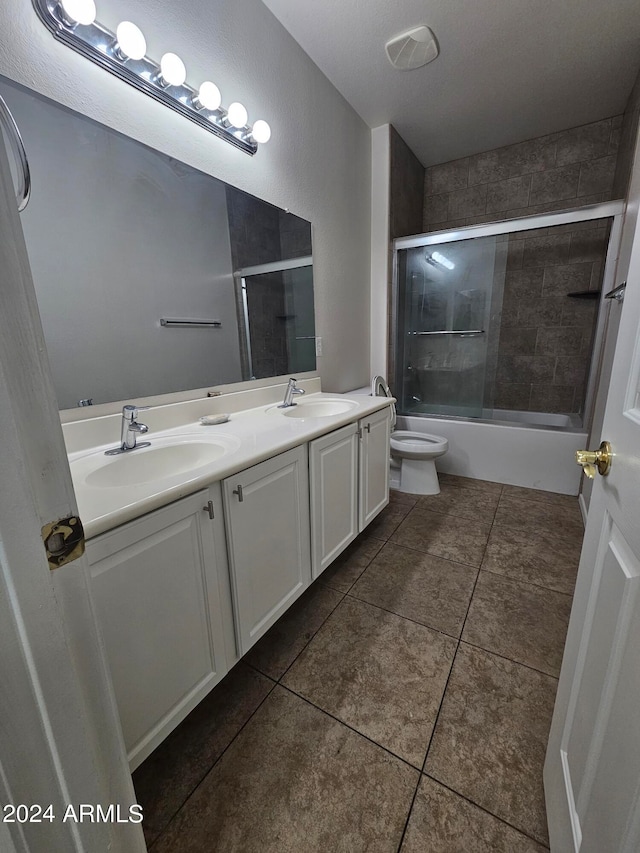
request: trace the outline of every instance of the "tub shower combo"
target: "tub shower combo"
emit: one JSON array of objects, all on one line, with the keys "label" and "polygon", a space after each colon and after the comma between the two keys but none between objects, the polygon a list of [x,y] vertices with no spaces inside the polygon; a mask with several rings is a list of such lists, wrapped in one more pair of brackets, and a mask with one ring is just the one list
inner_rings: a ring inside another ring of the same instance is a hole
[{"label": "tub shower combo", "polygon": [[607,318],[608,294],[615,286],[613,276],[621,232],[622,202],[607,202],[572,210],[395,239],[392,310],[393,391],[397,399],[398,428],[446,436],[450,451],[437,463],[440,471],[572,494],[578,491],[580,471],[574,462],[574,451],[583,446],[590,429]]}]

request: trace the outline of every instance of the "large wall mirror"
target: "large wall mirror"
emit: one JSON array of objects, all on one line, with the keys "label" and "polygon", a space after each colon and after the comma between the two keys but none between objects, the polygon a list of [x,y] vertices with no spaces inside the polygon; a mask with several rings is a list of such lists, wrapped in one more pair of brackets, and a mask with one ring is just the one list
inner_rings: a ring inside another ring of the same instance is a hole
[{"label": "large wall mirror", "polygon": [[21,130],[32,172],[32,198],[21,216],[60,409],[68,409],[89,398],[98,404],[316,369],[311,224],[0,77],[0,91]]}]

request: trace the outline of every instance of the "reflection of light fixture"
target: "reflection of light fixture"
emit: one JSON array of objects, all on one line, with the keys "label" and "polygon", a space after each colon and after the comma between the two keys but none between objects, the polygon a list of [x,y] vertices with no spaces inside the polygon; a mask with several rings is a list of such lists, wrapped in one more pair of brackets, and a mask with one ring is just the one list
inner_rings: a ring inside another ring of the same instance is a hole
[{"label": "reflection of light fixture", "polygon": [[449,270],[453,270],[455,268],[455,264],[445,256],[438,252],[434,250],[429,256],[428,252],[425,256],[425,259],[430,262],[438,264],[444,267]]},{"label": "reflection of light fixture", "polygon": [[142,32],[136,25],[129,21],[123,21],[118,26],[116,30],[116,41],[113,48],[114,54],[123,61],[127,61],[128,59],[139,60],[145,56],[146,50],[146,41]]},{"label": "reflection of light fixture", "polygon": [[93,24],[96,18],[96,8],[94,0],[61,0],[60,5],[61,17],[64,23],[73,27],[78,24],[86,26]]},{"label": "reflection of light fixture", "polygon": [[269,141],[271,133],[268,123],[260,119],[249,127],[246,109],[236,101],[225,111],[222,106],[220,93],[216,85],[207,80],[196,90],[186,82],[186,69],[182,60],[175,53],[165,53],[159,63],[146,55],[147,44],[142,31],[130,21],[121,21],[115,33],[97,21],[95,0],[31,0],[39,17],[55,38],[129,84],[179,113],[213,134],[252,155],[258,151],[258,145]]}]

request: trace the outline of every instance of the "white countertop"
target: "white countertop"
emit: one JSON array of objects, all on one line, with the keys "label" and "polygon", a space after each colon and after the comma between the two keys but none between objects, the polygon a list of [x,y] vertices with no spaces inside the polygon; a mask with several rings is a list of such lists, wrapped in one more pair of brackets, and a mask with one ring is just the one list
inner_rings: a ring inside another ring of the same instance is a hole
[{"label": "white countertop", "polygon": [[[224,455],[192,471],[134,485],[90,486],[77,473],[84,463],[79,462],[100,453],[100,462],[105,460],[104,451],[114,447],[114,442],[73,452],[69,455],[80,516],[88,539],[195,492],[213,483],[315,438],[358,420],[389,405],[392,399],[352,394],[313,393],[305,396],[303,401],[338,400],[352,401],[355,405],[346,412],[331,416],[300,418],[288,417],[272,403],[232,413],[228,422],[220,425],[204,426],[198,420],[160,431],[151,431],[138,439],[152,441],[152,447],[133,451],[137,455],[152,450],[154,441],[164,443],[171,438],[202,441],[228,440],[231,447]],[[110,458],[126,464],[126,457],[119,456]]]}]

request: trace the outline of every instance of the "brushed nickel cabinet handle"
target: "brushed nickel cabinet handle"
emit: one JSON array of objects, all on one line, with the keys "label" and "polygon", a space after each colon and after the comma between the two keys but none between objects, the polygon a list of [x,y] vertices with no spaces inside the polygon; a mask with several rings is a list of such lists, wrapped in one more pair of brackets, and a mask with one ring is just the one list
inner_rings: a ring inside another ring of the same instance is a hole
[{"label": "brushed nickel cabinet handle", "polygon": [[235,494],[238,496],[238,500],[239,502],[243,502],[243,489],[241,485],[238,485],[236,489],[233,490],[233,494]]},{"label": "brushed nickel cabinet handle", "polygon": [[203,507],[203,511],[207,512],[209,516],[210,519],[213,520],[215,516],[214,515],[214,508],[213,501],[209,500],[205,506]]}]

